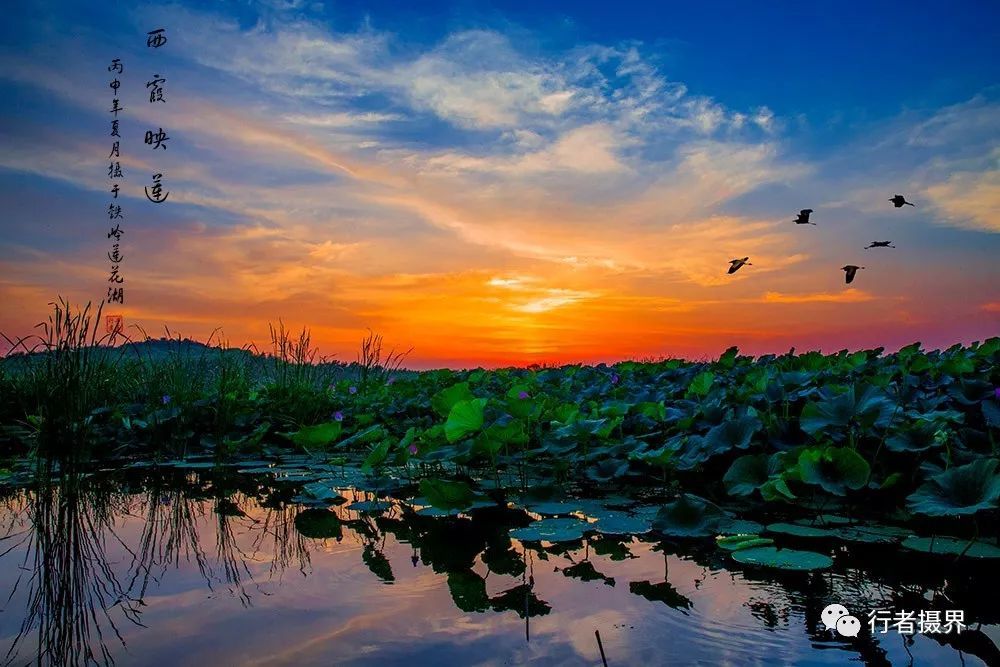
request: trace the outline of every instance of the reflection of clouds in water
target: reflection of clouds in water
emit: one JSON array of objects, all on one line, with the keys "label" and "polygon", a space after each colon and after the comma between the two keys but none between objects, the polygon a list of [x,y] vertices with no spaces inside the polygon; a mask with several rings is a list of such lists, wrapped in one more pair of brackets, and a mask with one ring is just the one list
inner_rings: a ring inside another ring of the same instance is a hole
[{"label": "reflection of clouds in water", "polygon": [[[838,664],[850,655],[841,650],[815,651],[813,643],[853,651],[815,633],[826,595],[837,596],[853,609],[873,591],[838,572],[823,578],[832,590],[821,593],[799,583],[709,568],[708,552],[692,543],[681,545],[681,554],[665,554],[649,542],[633,540],[624,543],[635,558],[613,560],[614,549],[598,555],[595,541],[542,559],[537,551],[528,551],[534,610],[527,623],[520,613],[524,579],[512,563],[525,553],[521,543],[497,542],[485,523],[466,521],[460,530],[431,529],[437,523],[401,521],[397,510],[362,532],[360,523],[344,522],[342,540],[304,538],[295,528],[296,508],[265,509],[252,494],[260,491],[251,483],[225,501],[192,498],[192,492],[228,493],[189,475],[185,491],[162,484],[134,496],[119,494],[111,506],[116,538],[103,540],[104,557],[120,581],[146,581],[141,620],[148,627],[122,626],[129,664],[408,664],[579,664],[599,661],[594,630],[600,630],[610,664],[663,664],[665,657],[716,664],[800,664],[805,660]],[[955,648],[921,640],[911,651],[938,664],[954,658]],[[383,554],[394,576],[391,585],[381,582],[379,565],[363,558],[366,549]],[[0,619],[0,634],[7,636],[24,598],[15,596]],[[602,577],[591,582],[565,575],[566,568],[585,561]],[[461,592],[449,586],[448,567],[467,567],[466,555],[473,561]],[[0,560],[0,581],[7,585],[11,560]],[[881,649],[894,661],[902,648],[886,643]],[[14,510],[5,506],[0,526],[7,528]],[[644,581],[646,599],[629,586]],[[334,511],[345,520],[357,516],[340,507]],[[168,505],[158,502],[165,492],[172,498]],[[19,658],[35,649],[26,642]],[[410,559],[416,551],[421,555],[415,568]],[[492,572],[487,563],[511,573]],[[227,516],[213,510],[228,507]]]}]

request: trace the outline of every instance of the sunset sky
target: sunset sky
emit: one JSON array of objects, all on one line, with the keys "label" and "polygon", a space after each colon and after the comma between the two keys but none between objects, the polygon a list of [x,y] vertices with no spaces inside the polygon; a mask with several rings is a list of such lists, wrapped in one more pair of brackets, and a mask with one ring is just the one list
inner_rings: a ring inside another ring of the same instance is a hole
[{"label": "sunset sky", "polygon": [[[413,349],[408,365],[417,368],[607,361],[664,356],[711,358],[733,344],[747,353],[897,347],[919,340],[932,349],[1000,334],[1000,5],[992,2],[819,3],[319,2],[247,1],[165,4],[51,2],[11,4],[0,29],[0,330],[13,338],[30,333],[59,294],[78,304],[103,299],[108,283],[111,60],[121,58],[122,245],[125,306],[104,307],[158,336],[164,327],[202,341],[220,325],[232,345],[268,341],[268,321],[308,327],[324,355],[350,362],[367,327],[383,334],[389,346]],[[142,192],[159,171],[170,200],[152,205]],[[165,78],[165,103],[149,104],[146,84],[155,72]],[[162,127],[169,137],[164,151],[143,144],[144,133]],[[146,31],[165,27],[168,43],[147,49]],[[816,227],[791,223],[801,208],[813,208]],[[852,286],[844,285],[844,264],[865,265]],[[729,259],[746,256],[754,265],[727,276]],[[896,210],[886,199],[898,192],[917,205]],[[896,249],[863,250],[872,240],[893,240]]]}]

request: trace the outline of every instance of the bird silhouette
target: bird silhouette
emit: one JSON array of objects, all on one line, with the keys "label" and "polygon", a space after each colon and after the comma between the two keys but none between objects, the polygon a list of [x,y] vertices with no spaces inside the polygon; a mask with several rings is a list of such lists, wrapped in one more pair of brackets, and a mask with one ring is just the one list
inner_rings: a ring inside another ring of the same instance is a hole
[{"label": "bird silhouette", "polygon": [[733,259],[729,261],[731,265],[728,271],[729,274],[733,274],[744,265],[753,265],[748,261],[749,257],[745,257],[741,259]]},{"label": "bird silhouette", "polygon": [[841,268],[845,272],[845,283],[850,284],[854,279],[856,274],[859,269],[863,269],[866,267],[861,267],[854,265],[846,265]]},{"label": "bird silhouette", "polygon": [[915,205],[905,200],[903,195],[896,194],[891,198],[888,201],[892,202],[896,208],[900,208],[904,205],[916,206]]},{"label": "bird silhouette", "polygon": [[864,249],[877,248],[895,248],[895,246],[891,245],[892,241],[873,241]]},{"label": "bird silhouette", "polygon": [[804,209],[800,211],[797,217],[794,221],[797,224],[811,224],[815,225],[817,223],[810,222],[809,218],[813,210],[811,209]]}]

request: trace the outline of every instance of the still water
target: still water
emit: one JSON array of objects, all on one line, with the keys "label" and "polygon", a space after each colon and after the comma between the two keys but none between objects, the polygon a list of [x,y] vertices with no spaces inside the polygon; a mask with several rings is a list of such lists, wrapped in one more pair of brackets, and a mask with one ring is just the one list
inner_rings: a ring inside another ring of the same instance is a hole
[{"label": "still water", "polygon": [[[607,665],[997,665],[998,615],[991,599],[999,589],[996,569],[877,548],[838,551],[832,571],[810,574],[744,570],[708,541],[663,542],[649,535],[628,537],[593,536],[573,543],[539,546],[508,539],[508,528],[525,523],[515,512],[494,508],[456,517],[422,517],[397,504],[375,514],[351,510],[354,503],[372,500],[373,495],[342,486],[347,502],[303,507],[296,477],[205,468],[146,468],[64,476],[60,483],[5,489],[0,510],[0,630],[7,664],[230,665],[602,665],[595,631],[599,631]],[[873,610],[963,609],[967,626],[961,634],[904,636],[895,631],[871,634],[866,613]],[[825,629],[820,613],[830,603],[843,604],[862,620],[863,631],[858,638],[840,637]]]}]

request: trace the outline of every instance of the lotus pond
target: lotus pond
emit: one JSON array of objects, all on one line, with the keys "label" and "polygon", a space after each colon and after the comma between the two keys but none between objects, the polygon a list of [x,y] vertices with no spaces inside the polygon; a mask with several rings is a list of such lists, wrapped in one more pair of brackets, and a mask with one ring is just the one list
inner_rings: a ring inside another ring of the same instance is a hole
[{"label": "lotus pond", "polygon": [[[45,471],[49,481],[5,490],[0,584],[9,595],[0,617],[9,663],[82,664],[360,665],[364,664],[557,665],[601,664],[595,633],[598,629],[609,665],[640,664],[786,665],[889,664],[961,665],[996,664],[1000,615],[984,592],[1000,590],[995,547],[971,548],[956,564],[957,545],[943,540],[940,556],[893,524],[849,523],[839,515],[760,526],[751,519],[716,517],[693,497],[687,507],[611,496],[503,504],[478,500],[462,511],[438,510],[405,479],[371,478],[354,465],[330,466],[321,459],[291,456],[217,464],[209,459],[134,465],[113,471]],[[820,613],[831,602],[860,612],[877,609],[964,609],[966,626],[962,633],[906,636],[865,632],[851,640],[825,629]],[[772,559],[766,546],[739,547],[727,533],[754,533],[783,557]]]},{"label": "lotus pond", "polygon": [[[10,596],[0,616],[9,662],[157,664],[601,664],[601,648],[609,664],[998,664],[1000,658],[998,507],[1000,500],[1000,338],[928,353],[915,344],[888,356],[881,350],[749,358],[732,349],[711,362],[666,361],[608,366],[423,372],[318,365],[284,357],[263,360],[220,352],[217,363],[196,367],[173,360],[134,363],[88,349],[4,362],[0,369],[4,396],[0,440],[7,457],[0,481],[3,498],[0,580]],[[917,614],[962,610],[962,632],[874,632],[867,616],[877,610]],[[863,622],[857,638],[830,631],[820,615],[829,604],[842,604]]]}]

